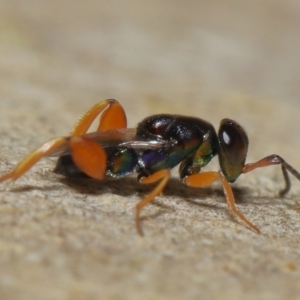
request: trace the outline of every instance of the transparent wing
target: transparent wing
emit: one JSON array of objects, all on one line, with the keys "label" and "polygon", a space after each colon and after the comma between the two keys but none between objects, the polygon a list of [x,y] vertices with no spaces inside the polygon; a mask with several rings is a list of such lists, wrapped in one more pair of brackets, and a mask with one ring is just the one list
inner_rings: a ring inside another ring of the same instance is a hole
[{"label": "transparent wing", "polygon": [[[149,149],[154,149],[169,148],[174,146],[174,142],[163,140],[146,141],[140,140],[136,140],[136,128],[125,128],[127,129],[109,130],[101,131],[97,132],[93,132],[85,134],[84,136],[93,140],[101,144],[104,148],[116,146],[117,147],[122,147],[134,149],[138,150]],[[69,154],[70,150],[68,145],[65,145],[58,148],[54,151],[48,156],[55,157]]]}]

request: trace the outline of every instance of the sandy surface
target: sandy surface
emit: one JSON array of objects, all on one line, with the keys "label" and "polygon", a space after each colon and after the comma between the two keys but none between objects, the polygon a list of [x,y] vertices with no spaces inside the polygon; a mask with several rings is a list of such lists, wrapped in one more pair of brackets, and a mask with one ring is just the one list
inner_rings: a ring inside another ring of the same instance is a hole
[{"label": "sandy surface", "polygon": [[[77,1],[1,1],[0,7],[0,173],[8,171],[28,152],[52,137],[67,135],[78,118],[94,104],[106,98],[116,98],[124,105],[131,128],[149,114],[164,112],[198,116],[210,121],[217,127],[222,118],[229,117],[243,124],[250,137],[249,161],[257,160],[269,154],[278,153],[299,170],[300,126],[300,59],[300,7],[297,1],[255,1],[243,4],[239,1],[178,1]],[[280,167],[265,168],[241,177],[233,187],[238,207],[262,232],[259,236],[238,222],[228,214],[220,183],[203,190],[188,188],[178,182],[175,173],[163,195],[143,211],[145,237],[137,235],[134,220],[134,207],[152,188],[141,186],[133,176],[116,181],[68,180],[52,173],[56,159],[46,158],[13,185],[10,191],[0,193],[0,299],[261,299],[300,299],[300,183],[293,178],[291,192],[282,200],[277,195],[283,184]],[[217,159],[207,169],[218,170]]]}]

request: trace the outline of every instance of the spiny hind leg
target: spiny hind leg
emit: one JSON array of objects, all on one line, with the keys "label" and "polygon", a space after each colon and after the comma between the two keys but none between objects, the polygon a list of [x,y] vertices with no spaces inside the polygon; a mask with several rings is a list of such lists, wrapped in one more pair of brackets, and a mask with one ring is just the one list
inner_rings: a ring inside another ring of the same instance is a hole
[{"label": "spiny hind leg", "polygon": [[156,183],[154,182],[160,181],[158,185],[144,198],[137,204],[136,209],[136,224],[137,230],[140,235],[143,235],[143,233],[141,225],[140,213],[143,208],[149,203],[153,201],[156,196],[160,194],[166,185],[169,180],[171,175],[170,170],[166,169],[165,169],[158,171],[151,175],[147,177],[142,177],[139,181],[143,184],[147,184]]},{"label": "spiny hind leg", "polygon": [[65,138],[57,138],[47,142],[32,152],[20,161],[14,169],[8,173],[3,175],[4,176],[0,177],[0,182],[2,182],[8,180],[12,180],[14,181],[24,174],[27,171],[42,158],[50,154],[55,150],[58,148],[67,144],[67,139]]},{"label": "spiny hind leg", "polygon": [[60,148],[67,147],[71,147],[71,154],[77,166],[85,173],[91,177],[101,179],[104,177],[106,166],[106,156],[105,152],[101,146],[95,142],[89,139],[80,137],[80,135],[85,134],[97,116],[103,112],[98,129],[99,130],[113,129],[126,128],[127,124],[126,117],[124,110],[117,100],[108,99],[99,103],[90,109],[80,120],[75,127],[70,138],[61,137],[48,141],[25,157],[12,171],[0,177],[0,182],[11,180],[15,181],[27,171],[43,157],[50,155]]},{"label": "spiny hind leg", "polygon": [[106,153],[102,146],[93,140],[83,137],[97,116],[98,116],[102,113],[97,131],[127,128],[127,121],[125,112],[119,101],[112,99],[107,99],[97,104],[90,109],[79,121],[71,134],[71,137],[69,141],[69,145],[71,150],[71,155],[76,166],[82,171],[90,177],[97,179],[103,179],[106,171],[107,157]]},{"label": "spiny hind leg", "polygon": [[59,148],[62,147],[69,147],[71,151],[71,155],[76,165],[85,173],[89,176],[96,179],[101,179],[104,177],[106,169],[106,155],[105,151],[101,145],[90,139],[84,137],[78,136],[75,136],[67,138],[63,137],[61,138],[57,138],[47,142],[32,152],[19,162],[15,168],[10,172],[0,177],[0,182],[8,180],[14,181],[20,177],[42,158],[49,155]]},{"label": "spiny hind leg", "polygon": [[72,136],[77,136],[85,134],[88,130],[95,119],[102,113],[99,125],[97,130],[109,130],[127,128],[127,121],[125,112],[123,108],[120,103],[116,100],[112,99],[108,99],[99,103],[94,106],[80,119],[71,133]]},{"label": "spiny hind leg", "polygon": [[107,156],[105,151],[101,145],[93,140],[82,136],[74,136],[69,139],[69,146],[71,150],[71,155],[73,160],[77,167],[87,175],[92,178],[100,180],[104,178],[106,170],[107,160]]},{"label": "spiny hind leg", "polygon": [[183,181],[183,182],[189,186],[203,188],[209,186],[214,182],[219,179],[221,180],[227,203],[229,210],[235,215],[242,221],[247,224],[250,228],[254,230],[255,232],[260,233],[260,230],[248,220],[246,218],[236,207],[235,203],[235,199],[231,188],[228,182],[224,176],[221,173],[217,172],[204,172],[202,173],[194,174],[186,177]]}]

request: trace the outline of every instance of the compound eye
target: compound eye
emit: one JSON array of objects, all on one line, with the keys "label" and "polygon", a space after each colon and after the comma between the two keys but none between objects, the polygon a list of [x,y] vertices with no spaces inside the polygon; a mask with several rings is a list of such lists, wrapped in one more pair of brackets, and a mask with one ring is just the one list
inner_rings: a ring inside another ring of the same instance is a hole
[{"label": "compound eye", "polygon": [[222,172],[226,178],[230,182],[234,182],[239,176],[242,173],[247,155],[248,145],[249,144],[247,135],[243,128],[239,124],[232,120],[228,119],[224,119],[221,121],[220,128],[218,134],[219,143],[220,143],[219,161]]},{"label": "compound eye", "polygon": [[221,122],[219,131],[218,135],[221,147],[225,154],[227,159],[231,165],[235,165],[244,164],[246,157],[248,148],[248,144],[249,144],[247,135],[244,129],[236,122],[232,120],[228,119],[223,119]]}]

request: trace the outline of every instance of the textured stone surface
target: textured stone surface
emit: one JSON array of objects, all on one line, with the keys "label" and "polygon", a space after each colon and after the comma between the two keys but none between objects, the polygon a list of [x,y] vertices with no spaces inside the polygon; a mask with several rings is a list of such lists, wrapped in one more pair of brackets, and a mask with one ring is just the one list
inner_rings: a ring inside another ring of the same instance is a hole
[{"label": "textured stone surface", "polygon": [[[0,8],[0,173],[8,171],[28,152],[52,137],[68,134],[76,120],[96,102],[109,97],[118,99],[125,106],[131,128],[147,115],[162,112],[195,115],[209,120],[217,127],[221,118],[230,117],[244,125],[250,137],[249,162],[277,152],[299,170],[300,131],[298,126],[300,113],[299,66],[300,7],[297,1],[256,1],[242,4],[238,1],[176,1],[33,1],[1,0]],[[300,291],[300,210],[299,205],[300,183],[293,179],[292,190],[283,201],[276,194],[283,184],[279,166],[261,169],[240,178],[234,186],[238,207],[263,233],[258,236],[228,215],[220,184],[204,190],[191,189],[179,184],[175,176],[157,201],[143,211],[145,237],[138,237],[134,222],[134,206],[152,188],[139,185],[134,177],[116,181],[70,181],[51,173],[55,160],[48,158],[43,160],[12,186],[10,192],[0,192],[0,299],[271,299],[299,299]],[[218,170],[217,159],[207,169]]]}]

